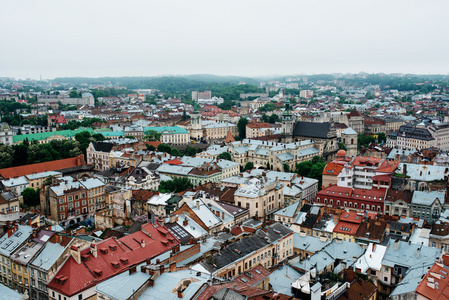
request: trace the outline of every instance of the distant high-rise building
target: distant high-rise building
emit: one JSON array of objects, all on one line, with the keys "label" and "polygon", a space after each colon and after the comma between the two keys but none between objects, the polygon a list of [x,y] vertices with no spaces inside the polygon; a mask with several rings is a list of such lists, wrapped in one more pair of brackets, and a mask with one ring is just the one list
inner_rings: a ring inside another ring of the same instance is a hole
[{"label": "distant high-rise building", "polygon": [[210,99],[212,98],[211,93],[211,91],[200,92],[196,91],[192,91],[192,100],[206,99]]}]

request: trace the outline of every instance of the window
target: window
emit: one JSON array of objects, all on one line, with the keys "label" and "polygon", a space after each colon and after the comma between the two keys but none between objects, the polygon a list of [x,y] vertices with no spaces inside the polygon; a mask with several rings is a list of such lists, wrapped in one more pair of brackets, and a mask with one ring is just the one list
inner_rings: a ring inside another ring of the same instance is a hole
[{"label": "window", "polygon": [[432,247],[436,248],[434,247],[436,247],[436,242],[432,242]]},{"label": "window", "polygon": [[64,203],[64,198],[59,198],[59,203],[62,204]]},{"label": "window", "polygon": [[71,202],[73,201],[73,197],[72,196],[68,196],[68,201]]},{"label": "window", "polygon": [[64,206],[60,206],[60,211],[63,212],[64,210]]}]

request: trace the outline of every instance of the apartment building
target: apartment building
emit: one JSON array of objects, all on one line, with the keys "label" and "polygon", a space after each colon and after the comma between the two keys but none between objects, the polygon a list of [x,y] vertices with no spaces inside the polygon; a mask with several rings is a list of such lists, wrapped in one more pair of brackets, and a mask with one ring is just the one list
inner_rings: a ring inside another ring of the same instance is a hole
[{"label": "apartment building", "polygon": [[[19,279],[17,276],[17,266],[15,274],[17,279],[14,279],[12,266],[11,255],[25,243],[33,232],[33,228],[30,226],[16,224],[8,228],[6,233],[0,238],[0,253],[1,281],[4,285],[17,290],[17,283],[14,283]],[[23,270],[20,270],[21,275]]]},{"label": "apartment building", "polygon": [[271,130],[271,126],[269,123],[255,122],[251,122],[246,125],[246,138],[249,139],[267,135],[269,135],[273,132]]},{"label": "apartment building", "polygon": [[269,181],[265,178],[256,180],[254,179],[246,182],[239,187],[234,194],[234,204],[240,207],[248,209],[250,212],[250,217],[262,218],[273,213],[284,206],[284,193],[283,184],[275,181]]},{"label": "apartment building", "polygon": [[222,249],[219,253],[213,255],[208,259],[192,267],[192,269],[204,270],[205,267],[208,270],[212,270],[212,275],[218,277],[225,278],[232,278],[239,275],[248,270],[259,265],[268,268],[286,259],[293,254],[293,231],[279,223],[275,223],[264,230],[258,230],[252,235],[231,244]]},{"label": "apartment building", "polygon": [[87,163],[94,165],[94,170],[99,171],[104,171],[110,169],[110,152],[113,150],[114,144],[106,142],[99,142],[93,143],[91,142],[86,150],[87,159]]}]

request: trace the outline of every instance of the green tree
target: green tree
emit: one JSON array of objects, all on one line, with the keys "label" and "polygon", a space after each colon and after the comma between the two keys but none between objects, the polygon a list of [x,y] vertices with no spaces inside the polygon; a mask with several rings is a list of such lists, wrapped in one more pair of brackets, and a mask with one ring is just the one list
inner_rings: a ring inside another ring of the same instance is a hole
[{"label": "green tree", "polygon": [[248,170],[252,170],[254,168],[254,164],[251,162],[247,162],[245,166],[242,171],[244,172],[244,171]]},{"label": "green tree", "polygon": [[312,159],[312,164],[320,163],[324,163],[325,162],[323,158],[320,156],[314,156]]},{"label": "green tree", "polygon": [[173,156],[181,156],[181,154],[179,150],[175,148],[172,148],[170,154]]},{"label": "green tree", "polygon": [[171,152],[171,147],[169,145],[165,144],[161,143],[163,144],[160,144],[157,148],[158,151],[161,152],[165,152],[170,154]]},{"label": "green tree", "polygon": [[279,122],[279,116],[276,114],[272,114],[269,118],[269,123],[272,123],[273,124],[277,122],[278,120]]},{"label": "green tree", "polygon": [[307,177],[309,174],[311,170],[312,166],[313,165],[311,161],[304,161],[298,164],[297,165],[296,171],[299,175]]},{"label": "green tree", "polygon": [[22,191],[23,200],[25,205],[29,207],[39,205],[40,202],[39,189],[35,190],[32,188],[27,188]]},{"label": "green tree", "polygon": [[97,141],[104,141],[106,138],[100,133],[95,133],[97,134],[93,134],[92,137]]},{"label": "green tree", "polygon": [[290,168],[288,164],[284,164],[283,166],[284,172],[289,172],[290,170]]},{"label": "green tree", "polygon": [[338,143],[339,149],[345,150],[346,152],[347,149],[345,145],[343,143],[339,142]]},{"label": "green tree", "polygon": [[217,157],[218,159],[222,159],[230,161],[232,161],[232,158],[230,153],[228,152],[224,152],[220,153]]},{"label": "green tree", "polygon": [[189,179],[188,179],[184,177],[179,177],[177,178],[172,179],[174,180],[162,181],[161,180],[158,190],[162,193],[178,193],[192,188],[193,186]]},{"label": "green tree", "polygon": [[326,165],[326,163],[322,162],[320,162],[313,165],[308,176],[307,177],[316,179],[319,181],[318,186],[319,189],[321,189],[322,181],[322,173]]},{"label": "green tree", "polygon": [[270,118],[269,117],[269,116],[264,113],[262,116],[262,121],[268,123]]},{"label": "green tree", "polygon": [[386,141],[386,134],[382,132],[378,134],[378,142],[381,143],[385,143]]},{"label": "green tree", "polygon": [[76,89],[72,89],[69,93],[69,97],[72,98],[80,98],[81,96],[81,94],[77,92],[77,90]]},{"label": "green tree", "polygon": [[242,140],[246,138],[246,126],[248,123],[248,119],[244,118],[246,117],[241,117],[243,118],[240,118],[237,124],[237,128],[239,133],[239,139]]},{"label": "green tree", "polygon": [[145,135],[143,139],[147,141],[160,141],[161,135],[162,134],[153,130],[149,130],[145,132]]},{"label": "green tree", "polygon": [[8,145],[2,144],[0,144],[0,169],[4,168],[8,168],[13,166],[14,156],[14,151],[12,147]]},{"label": "green tree", "polygon": [[152,151],[156,151],[156,148],[152,145],[150,145],[146,144],[147,150]]},{"label": "green tree", "polygon": [[189,146],[187,146],[184,150],[184,152],[183,150],[185,156],[195,156],[197,152],[196,148]]}]

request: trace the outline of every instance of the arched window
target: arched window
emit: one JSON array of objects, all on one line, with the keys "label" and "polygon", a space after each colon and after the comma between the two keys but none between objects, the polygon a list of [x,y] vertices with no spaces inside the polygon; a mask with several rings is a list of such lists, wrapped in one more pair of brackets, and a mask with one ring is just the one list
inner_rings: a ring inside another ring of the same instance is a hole
[{"label": "arched window", "polygon": [[347,206],[347,202],[345,200],[344,205],[345,208]]},{"label": "arched window", "polygon": [[340,206],[340,200],[337,200],[337,205]]},{"label": "arched window", "polygon": [[358,204],[356,203],[354,203],[354,208],[357,208]]},{"label": "arched window", "polygon": [[351,144],[354,144],[354,139],[351,139]]},{"label": "arched window", "polygon": [[364,209],[365,208],[363,203],[362,205],[361,203],[361,209]]},{"label": "arched window", "polygon": [[349,207],[352,207],[352,202],[349,202]]},{"label": "arched window", "polygon": [[330,203],[332,206],[333,204],[333,200],[331,198]]},{"label": "arched window", "polygon": [[380,211],[381,211],[381,207],[379,206],[377,206],[377,210]]},{"label": "arched window", "polygon": [[366,209],[369,210],[370,208],[370,206],[368,205],[366,205]]}]

